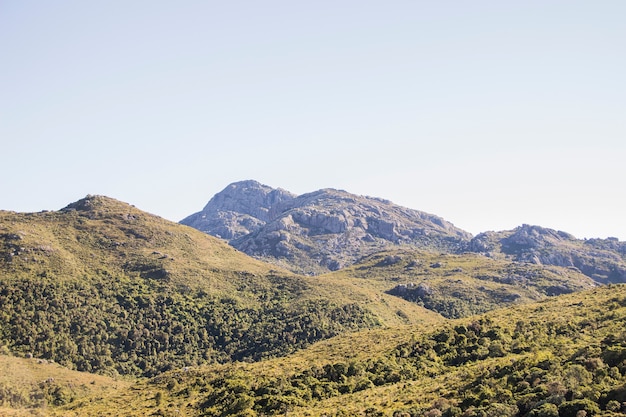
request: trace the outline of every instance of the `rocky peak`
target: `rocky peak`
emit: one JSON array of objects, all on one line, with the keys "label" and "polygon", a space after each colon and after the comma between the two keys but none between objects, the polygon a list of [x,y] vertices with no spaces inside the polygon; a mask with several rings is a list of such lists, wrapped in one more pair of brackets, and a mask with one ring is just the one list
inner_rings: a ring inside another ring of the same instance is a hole
[{"label": "rocky peak", "polygon": [[298,272],[317,273],[336,269],[351,264],[359,258],[392,245],[405,244],[418,247],[449,251],[456,250],[467,243],[472,236],[439,217],[396,205],[387,200],[355,195],[342,190],[328,188],[296,196],[286,191],[261,185],[255,181],[245,181],[232,184],[212,198],[202,212],[190,216],[181,222],[205,232],[228,240],[232,246],[250,255],[276,261]]},{"label": "rocky peak", "polygon": [[502,240],[503,250],[508,250],[513,251],[521,249],[539,248],[549,246],[556,246],[567,241],[573,241],[577,240],[574,236],[568,233],[538,226],[525,224],[513,230],[512,234]]},{"label": "rocky peak", "polygon": [[277,204],[292,199],[296,196],[280,188],[276,189],[252,180],[246,180],[230,184],[212,198],[203,209],[202,212],[206,213],[227,212],[234,212],[252,216],[264,222],[270,221],[270,209]]},{"label": "rocky peak", "polygon": [[338,269],[352,264],[362,257],[399,245],[450,253],[469,251],[481,253],[491,257],[531,263],[575,268],[599,282],[626,282],[626,243],[613,238],[605,239],[579,240],[569,233],[534,225],[525,224],[510,231],[485,232],[474,237],[438,216],[396,205],[385,199],[355,195],[346,191],[329,188],[319,190],[297,196],[287,191],[248,180],[231,184],[211,199],[202,211],[190,216],[180,222],[207,233],[227,240],[231,245],[248,254],[280,265],[300,273],[316,274]]},{"label": "rocky peak", "polygon": [[231,184],[211,198],[202,211],[195,213],[182,220],[180,223],[190,226],[209,234],[228,240],[236,239],[257,229],[272,219],[274,215],[272,209],[283,202],[293,199],[294,195],[280,188],[276,189],[252,180],[246,180]]}]

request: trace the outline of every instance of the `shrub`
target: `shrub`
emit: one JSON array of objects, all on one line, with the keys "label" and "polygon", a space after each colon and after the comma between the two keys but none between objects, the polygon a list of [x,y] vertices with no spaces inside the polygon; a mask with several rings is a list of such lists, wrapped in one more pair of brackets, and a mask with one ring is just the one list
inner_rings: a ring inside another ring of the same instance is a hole
[{"label": "shrub", "polygon": [[534,409],[529,412],[528,417],[559,417],[559,412],[557,406],[551,403],[545,403]]},{"label": "shrub", "polygon": [[578,399],[578,400],[563,402],[558,408],[560,417],[576,417],[580,416],[579,411],[585,411],[587,416],[592,416],[598,414],[600,410],[597,404],[591,400],[585,399]]}]

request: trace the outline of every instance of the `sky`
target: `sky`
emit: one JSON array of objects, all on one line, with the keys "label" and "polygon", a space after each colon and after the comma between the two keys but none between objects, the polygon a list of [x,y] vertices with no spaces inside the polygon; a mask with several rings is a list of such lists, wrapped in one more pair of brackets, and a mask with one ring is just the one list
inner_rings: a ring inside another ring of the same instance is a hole
[{"label": "sky", "polygon": [[140,0],[84,1],[0,0],[0,209],[23,212],[57,210],[89,194],[107,195],[175,222],[203,208],[210,198],[232,182],[250,179],[299,194],[326,188],[342,189],[355,194],[385,198],[403,206],[435,214],[472,233],[512,229],[525,223],[566,231],[579,238],[626,238],[624,171],[626,151],[626,0],[608,0],[342,1],[182,1]]}]

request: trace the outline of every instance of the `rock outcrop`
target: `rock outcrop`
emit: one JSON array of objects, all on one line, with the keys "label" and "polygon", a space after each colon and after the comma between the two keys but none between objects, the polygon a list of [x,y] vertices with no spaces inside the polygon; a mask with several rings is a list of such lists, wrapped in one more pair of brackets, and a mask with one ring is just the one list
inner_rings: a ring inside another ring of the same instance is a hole
[{"label": "rock outcrop", "polygon": [[254,181],[245,181],[232,184],[212,198],[203,210],[184,219],[182,223],[227,240],[233,246],[250,255],[278,263],[296,272],[314,274],[335,270],[351,264],[362,257],[392,246],[403,245],[452,252],[457,251],[469,242],[471,235],[439,217],[396,205],[386,200],[355,195],[341,190],[325,189],[297,196],[280,189],[274,189]]},{"label": "rock outcrop", "polygon": [[513,230],[497,232],[485,232],[474,237],[468,246],[469,251],[481,253],[491,257],[502,257],[520,262],[576,268],[586,275],[601,283],[621,283],[626,282],[626,242],[620,242],[616,238],[580,240],[568,233],[538,226],[523,225]]},{"label": "rock outcrop", "polygon": [[280,203],[295,198],[293,194],[281,189],[275,189],[261,184],[252,180],[231,183],[222,191],[214,196],[200,212],[191,215],[184,219],[180,223],[193,227],[206,233],[229,241],[251,233],[266,224],[272,217],[271,209]]}]

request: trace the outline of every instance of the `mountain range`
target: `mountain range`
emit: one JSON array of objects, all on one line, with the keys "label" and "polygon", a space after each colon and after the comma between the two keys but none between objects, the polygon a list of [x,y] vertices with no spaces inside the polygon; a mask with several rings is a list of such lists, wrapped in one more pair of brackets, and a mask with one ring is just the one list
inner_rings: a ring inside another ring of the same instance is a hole
[{"label": "mountain range", "polygon": [[0,415],[252,416],[286,414],[301,416],[536,416],[623,415],[626,409],[626,286],[614,284],[624,282],[626,244],[615,239],[578,240],[568,233],[526,224],[512,230],[471,235],[439,217],[371,197],[356,196],[345,191],[326,189],[299,196],[249,180],[231,184],[211,199],[203,210],[176,224],[110,197],[90,195],[59,210],[34,213],[0,212]]},{"label": "mountain range", "polygon": [[352,264],[362,257],[390,248],[402,246],[454,254],[473,252],[490,257],[514,260],[519,262],[575,268],[600,283],[626,282],[626,243],[613,238],[580,240],[568,233],[538,226],[523,225],[511,231],[485,232],[474,236],[437,216],[396,205],[387,200],[354,195],[342,190],[325,189],[297,196],[283,189],[269,187],[252,179],[231,184],[211,198],[202,210],[183,219],[181,223],[226,240],[232,246],[250,255],[282,266],[298,273],[317,274],[340,269]]}]

